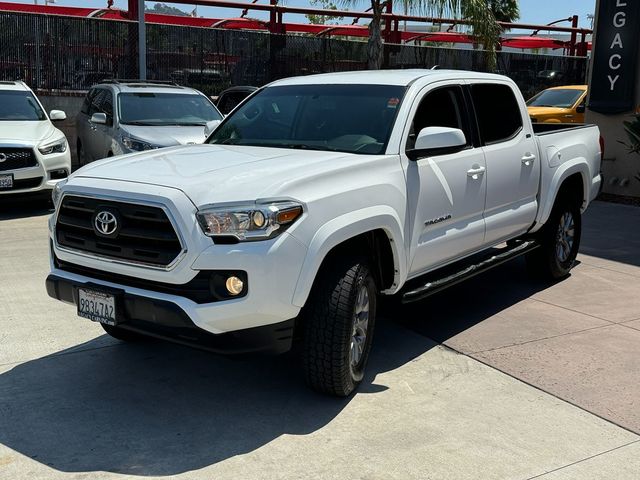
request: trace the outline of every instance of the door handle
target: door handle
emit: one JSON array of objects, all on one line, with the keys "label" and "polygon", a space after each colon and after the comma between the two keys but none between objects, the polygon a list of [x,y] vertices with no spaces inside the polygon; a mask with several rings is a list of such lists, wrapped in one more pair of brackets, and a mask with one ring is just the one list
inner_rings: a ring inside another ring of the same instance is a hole
[{"label": "door handle", "polygon": [[486,169],[485,167],[481,166],[476,166],[474,165],[471,169],[467,171],[467,176],[473,178],[473,179],[477,179],[480,177],[479,176],[483,175]]},{"label": "door handle", "polygon": [[528,153],[523,156],[521,160],[523,165],[525,166],[529,166],[532,165],[536,157],[534,154],[532,154]]}]

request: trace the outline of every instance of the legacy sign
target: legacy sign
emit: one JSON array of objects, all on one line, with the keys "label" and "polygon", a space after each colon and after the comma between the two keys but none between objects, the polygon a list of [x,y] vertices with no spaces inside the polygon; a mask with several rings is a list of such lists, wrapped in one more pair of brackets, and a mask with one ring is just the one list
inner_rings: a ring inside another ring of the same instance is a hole
[{"label": "legacy sign", "polygon": [[590,95],[589,108],[594,111],[608,114],[627,112],[634,109],[634,94],[637,59],[640,46],[640,0],[600,0],[598,15],[592,78],[590,89]]}]

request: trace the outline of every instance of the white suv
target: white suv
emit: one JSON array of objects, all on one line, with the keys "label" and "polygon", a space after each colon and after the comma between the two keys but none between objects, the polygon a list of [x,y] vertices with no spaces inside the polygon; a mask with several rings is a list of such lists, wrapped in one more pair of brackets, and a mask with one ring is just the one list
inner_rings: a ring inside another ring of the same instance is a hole
[{"label": "white suv", "polygon": [[203,143],[212,128],[221,120],[222,116],[209,98],[200,92],[191,88],[179,86],[170,82],[130,80],[106,80],[91,88],[76,119],[78,137],[77,144],[78,159],[81,166],[93,161],[108,157],[178,145]]},{"label": "white suv", "polygon": [[63,132],[53,126],[52,122],[67,119],[64,111],[52,110],[48,117],[36,96],[23,81],[1,81],[0,86],[0,195],[37,192],[44,190],[51,190],[59,180],[67,177],[71,171],[71,158],[67,140]]}]

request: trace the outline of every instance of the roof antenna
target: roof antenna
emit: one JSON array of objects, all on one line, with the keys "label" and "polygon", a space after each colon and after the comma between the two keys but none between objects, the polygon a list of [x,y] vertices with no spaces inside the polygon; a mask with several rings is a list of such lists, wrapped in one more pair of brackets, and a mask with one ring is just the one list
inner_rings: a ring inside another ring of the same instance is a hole
[{"label": "roof antenna", "polygon": [[430,70],[437,70],[441,67],[439,65],[435,65],[431,67]]}]

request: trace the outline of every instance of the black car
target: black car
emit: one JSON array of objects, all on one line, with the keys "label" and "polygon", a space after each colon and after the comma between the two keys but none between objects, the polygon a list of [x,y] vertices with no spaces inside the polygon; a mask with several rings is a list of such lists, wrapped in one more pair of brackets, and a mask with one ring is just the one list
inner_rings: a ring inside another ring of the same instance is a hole
[{"label": "black car", "polygon": [[236,86],[224,90],[217,98],[216,105],[220,112],[224,115],[228,114],[239,104],[246,98],[258,89],[258,87],[250,86]]}]

